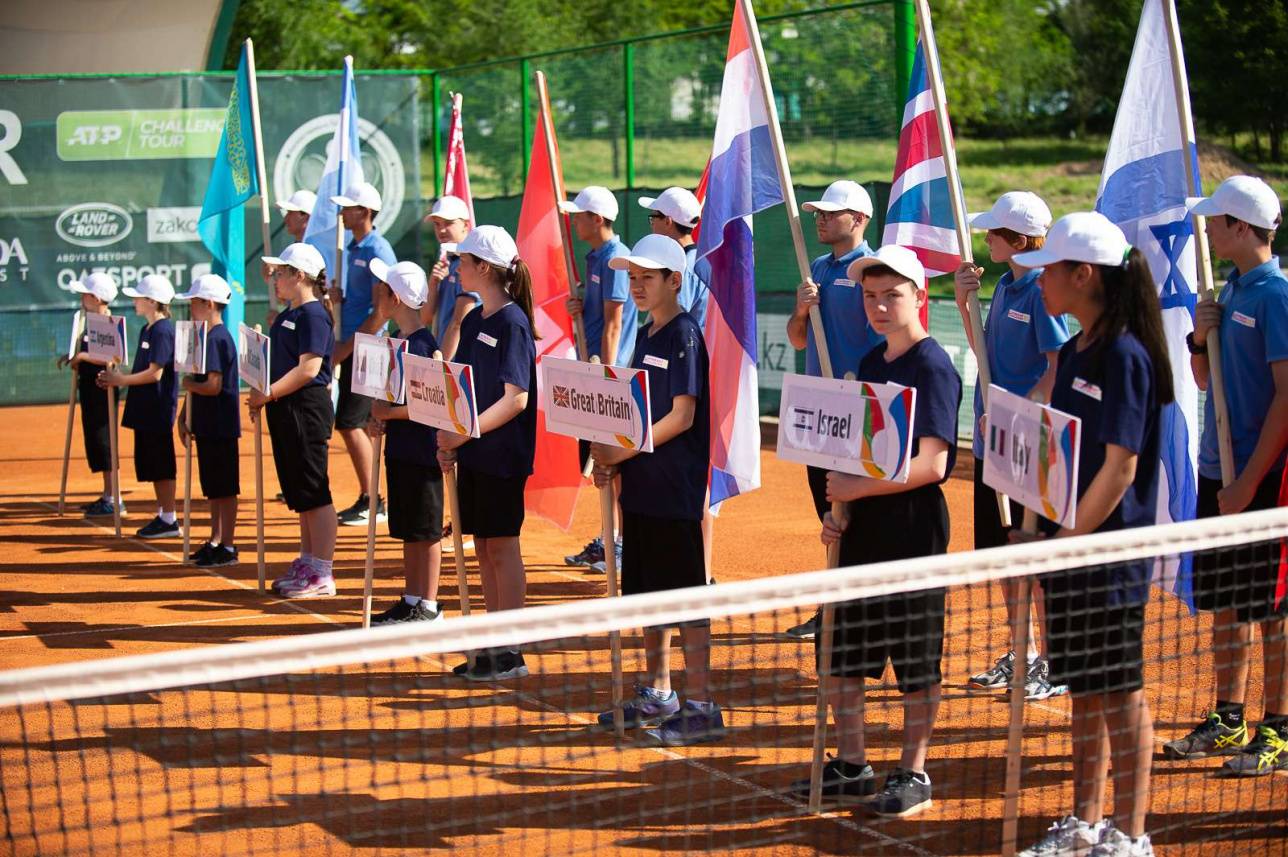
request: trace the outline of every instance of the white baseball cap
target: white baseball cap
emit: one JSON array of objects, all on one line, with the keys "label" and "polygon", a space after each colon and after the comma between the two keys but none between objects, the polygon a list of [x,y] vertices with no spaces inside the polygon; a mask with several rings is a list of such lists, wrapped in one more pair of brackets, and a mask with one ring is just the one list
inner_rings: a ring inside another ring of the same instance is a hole
[{"label": "white baseball cap", "polygon": [[924,266],[911,249],[893,244],[887,244],[879,248],[875,254],[858,259],[851,263],[846,274],[857,282],[861,281],[863,271],[868,268],[883,265],[912,281],[916,288],[925,288],[926,278]]},{"label": "white baseball cap", "polygon": [[1100,212],[1074,212],[1063,217],[1053,225],[1047,235],[1045,245],[1039,250],[1016,254],[1012,259],[1016,264],[1030,268],[1036,268],[1063,261],[1082,262],[1099,265],[1118,266],[1124,262],[1131,247],[1122,230]]},{"label": "white baseball cap", "polygon": [[105,303],[110,303],[116,298],[118,290],[116,282],[109,274],[102,272],[93,272],[82,280],[72,282],[68,287],[72,292],[92,295]]},{"label": "white baseball cap", "polygon": [[1011,191],[1000,196],[990,211],[969,215],[969,222],[972,229],[981,230],[1008,229],[1019,234],[1032,237],[1044,236],[1051,225],[1052,217],[1049,208],[1042,199],[1033,193],[1024,191]]},{"label": "white baseball cap", "polygon": [[611,221],[615,221],[619,213],[619,207],[616,198],[610,190],[601,186],[588,186],[578,193],[573,202],[561,201],[559,205],[560,210],[570,214],[582,212],[588,212],[597,214]]},{"label": "white baseball cap", "polygon": [[148,274],[135,287],[128,286],[122,289],[122,293],[127,297],[134,298],[142,297],[152,299],[163,305],[168,305],[173,299],[175,295],[175,289],[168,278],[159,274]]},{"label": "white baseball cap", "polygon": [[381,263],[381,270],[378,275],[375,263],[380,260],[372,259],[371,266],[372,274],[388,285],[401,303],[412,309],[418,309],[424,305],[428,296],[427,276],[423,268],[411,261],[401,261],[389,267]]},{"label": "white baseball cap", "polygon": [[297,242],[287,246],[279,256],[267,256],[261,257],[263,262],[273,265],[284,265],[292,267],[311,277],[315,277],[325,269],[325,263],[321,254],[313,245],[301,242]]},{"label": "white baseball cap", "polygon": [[701,214],[702,206],[693,193],[682,187],[670,187],[657,197],[640,197],[638,203],[646,209],[655,210],[672,219],[677,225],[690,228],[695,227]]},{"label": "white baseball cap", "polygon": [[176,300],[187,301],[195,299],[204,299],[220,304],[227,304],[231,297],[231,288],[227,282],[222,276],[208,272],[195,279],[186,293],[174,296]]},{"label": "white baseball cap", "polygon": [[830,212],[851,210],[871,217],[873,213],[873,203],[868,193],[859,183],[848,180],[838,180],[829,185],[820,200],[805,203],[801,206],[802,210],[810,212],[819,211]]},{"label": "white baseball cap", "polygon": [[430,218],[448,221],[461,220],[469,221],[470,217],[468,207],[464,201],[458,197],[451,195],[445,195],[435,201],[426,219]]},{"label": "white baseball cap", "polygon": [[631,264],[650,269],[665,269],[682,272],[686,269],[687,256],[683,247],[676,241],[668,236],[655,234],[650,234],[641,238],[631,250],[629,255],[616,257],[609,260],[608,265],[615,270],[627,270]]},{"label": "white baseball cap", "polygon": [[302,189],[296,191],[286,200],[277,200],[276,206],[282,213],[293,212],[300,212],[311,214],[316,204],[317,196],[311,191]]},{"label": "white baseball cap", "polygon": [[1210,197],[1189,198],[1186,204],[1192,213],[1205,216],[1228,215],[1257,227],[1268,229],[1277,229],[1281,219],[1281,204],[1273,189],[1259,178],[1243,175],[1229,177],[1221,183]]},{"label": "white baseball cap", "polygon": [[458,255],[470,255],[494,265],[510,270],[518,256],[517,246],[514,240],[504,228],[490,225],[475,226],[455,248]]},{"label": "white baseball cap", "polygon": [[363,207],[375,212],[379,211],[382,206],[381,196],[374,186],[366,182],[360,182],[353,185],[343,194],[330,197],[331,202],[342,207]]}]

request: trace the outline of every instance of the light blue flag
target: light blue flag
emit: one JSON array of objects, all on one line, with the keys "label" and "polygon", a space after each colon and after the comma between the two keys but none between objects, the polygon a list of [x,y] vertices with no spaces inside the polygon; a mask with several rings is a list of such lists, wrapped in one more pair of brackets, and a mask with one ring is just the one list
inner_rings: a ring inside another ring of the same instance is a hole
[{"label": "light blue flag", "polygon": [[[339,281],[342,292],[344,288],[345,258],[340,257],[337,277],[335,254],[335,233],[339,208],[330,200],[333,196],[344,195],[352,186],[365,180],[360,154],[358,108],[351,56],[345,56],[338,120],[334,137],[328,145],[325,168],[317,189],[317,200],[306,229],[304,240],[318,248],[326,263],[328,280]],[[347,230],[343,237],[343,246],[347,248],[352,236]]]},{"label": "light blue flag", "polygon": [[231,298],[223,313],[223,323],[235,332],[244,319],[245,281],[245,245],[243,204],[258,193],[259,186],[256,168],[250,97],[250,83],[246,51],[244,46],[226,113],[224,127],[203,204],[197,228],[203,242],[212,255],[212,271],[226,278],[232,289]]}]

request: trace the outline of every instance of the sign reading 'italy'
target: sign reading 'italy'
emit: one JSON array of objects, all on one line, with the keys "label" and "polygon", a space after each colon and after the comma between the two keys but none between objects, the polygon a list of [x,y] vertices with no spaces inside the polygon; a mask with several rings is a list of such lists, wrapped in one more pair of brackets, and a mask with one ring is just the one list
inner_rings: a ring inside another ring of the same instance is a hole
[{"label": "sign reading 'italy'", "polygon": [[1080,419],[1011,393],[995,385],[989,386],[983,482],[1062,527],[1074,527],[1076,519]]}]

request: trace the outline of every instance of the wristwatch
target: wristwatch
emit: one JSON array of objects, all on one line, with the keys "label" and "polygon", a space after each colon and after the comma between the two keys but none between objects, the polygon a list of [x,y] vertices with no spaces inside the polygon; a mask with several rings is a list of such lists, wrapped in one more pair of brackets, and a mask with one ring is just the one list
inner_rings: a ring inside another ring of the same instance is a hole
[{"label": "wristwatch", "polygon": [[1186,334],[1185,341],[1187,348],[1192,355],[1206,355],[1208,351],[1206,344],[1200,345],[1195,342],[1192,330],[1191,332]]}]

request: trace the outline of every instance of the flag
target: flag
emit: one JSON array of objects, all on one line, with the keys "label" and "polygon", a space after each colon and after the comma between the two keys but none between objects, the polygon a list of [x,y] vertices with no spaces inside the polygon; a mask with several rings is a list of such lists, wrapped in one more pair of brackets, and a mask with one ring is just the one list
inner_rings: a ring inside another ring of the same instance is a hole
[{"label": "flag", "polygon": [[[1096,209],[1122,228],[1129,242],[1145,255],[1158,286],[1176,397],[1160,414],[1162,465],[1156,518],[1159,524],[1195,519],[1197,498],[1198,390],[1190,371],[1185,338],[1193,329],[1197,274],[1193,226],[1185,206],[1186,197],[1201,196],[1195,140],[1181,138],[1181,106],[1177,103],[1170,44],[1164,14],[1173,14],[1170,0],[1146,0],[1103,168]],[[1155,582],[1192,605],[1189,556],[1161,559],[1155,569]],[[1192,164],[1193,185],[1187,177],[1186,159]],[[1183,60],[1178,57],[1184,86]]]},{"label": "flag", "polygon": [[[565,307],[570,290],[558,201],[564,199],[562,173],[555,140],[547,144],[546,127],[551,127],[548,101],[543,97],[534,134],[529,167],[519,219],[516,241],[520,257],[530,269],[533,280],[533,312],[538,339],[536,343],[538,365],[545,356],[576,359],[572,320]],[[577,498],[582,482],[577,440],[545,430],[545,414],[538,370],[538,390],[531,392],[537,396],[538,407],[534,469],[525,487],[525,508],[567,530],[571,525]],[[549,155],[552,147],[556,153],[554,159]]]},{"label": "flag", "polygon": [[[338,283],[342,291],[344,287],[345,261],[342,253],[338,272],[331,269],[335,267],[335,234],[338,215],[337,206],[331,200],[331,196],[342,195],[355,185],[365,180],[360,154],[358,108],[351,56],[345,56],[341,97],[336,131],[332,141],[328,144],[326,162],[316,193],[317,199],[306,229],[304,240],[313,245],[321,252],[329,273],[328,278]],[[346,249],[352,235],[346,231],[343,238],[343,245]]]},{"label": "flag", "polygon": [[468,227],[473,228],[476,222],[470,186],[464,145],[461,109],[463,100],[461,93],[454,93],[452,97],[452,112],[449,130],[449,142],[443,188],[443,195],[451,195],[463,200],[469,213]]},{"label": "flag", "polygon": [[199,218],[197,229],[203,243],[212,255],[212,271],[224,277],[233,292],[222,314],[224,324],[235,331],[244,319],[245,281],[245,226],[243,204],[259,192],[259,179],[256,168],[247,52],[244,45],[225,116],[225,121]]},{"label": "flag", "polygon": [[752,214],[785,202],[771,136],[778,117],[765,106],[772,103],[772,93],[764,93],[755,49],[760,38],[746,0],[736,0],[707,181],[697,255],[710,263],[710,296],[705,334],[710,357],[711,443],[710,506],[715,507],[726,499],[760,487],[760,445]]},{"label": "flag", "polygon": [[[942,146],[937,126],[933,98],[928,79],[924,46],[919,39],[917,46],[902,123],[882,244],[896,244],[911,249],[922,263],[928,278],[956,271],[960,265],[961,257]],[[921,323],[928,326],[928,304],[921,309]]]}]

